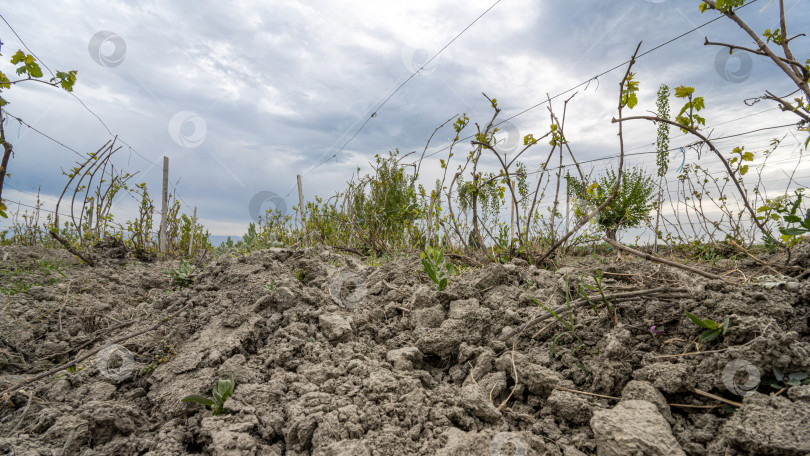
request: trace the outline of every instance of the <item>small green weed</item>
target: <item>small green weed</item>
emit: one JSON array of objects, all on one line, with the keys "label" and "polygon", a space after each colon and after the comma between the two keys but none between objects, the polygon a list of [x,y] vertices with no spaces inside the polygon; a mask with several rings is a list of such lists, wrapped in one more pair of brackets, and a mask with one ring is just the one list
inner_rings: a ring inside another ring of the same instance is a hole
[{"label": "small green weed", "polygon": [[581,275],[580,282],[577,286],[577,293],[587,301],[598,317],[600,316],[597,303],[592,302],[584,290],[596,291],[599,292],[603,302],[608,310],[608,313],[612,321],[614,326],[618,326],[617,309],[606,298],[604,291],[603,280],[603,276],[600,270],[596,269],[594,274],[592,275],[595,284],[593,285],[583,283]]},{"label": "small green weed", "polygon": [[186,260],[182,260],[177,268],[167,269],[164,273],[172,278],[172,284],[182,287],[187,287],[192,285],[196,277],[196,267]]},{"label": "small green weed", "polygon": [[181,401],[184,402],[195,402],[210,407],[212,411],[212,415],[215,416],[226,411],[224,407],[225,402],[233,393],[235,386],[232,374],[229,379],[219,380],[212,391],[213,399],[200,395],[195,394],[184,397]]},{"label": "small green weed", "polygon": [[73,375],[80,371],[84,369],[84,367],[75,365],[66,368],[66,374],[63,374],[55,376],[53,381],[51,382],[54,383],[60,379],[63,378],[67,377],[69,375]]},{"label": "small green weed", "polygon": [[561,323],[562,323],[566,330],[556,335],[552,341],[551,352],[552,358],[554,355],[555,349],[558,339],[565,334],[569,334],[580,343],[579,345],[573,349],[572,354],[574,354],[583,347],[590,353],[590,351],[575,331],[574,326],[575,326],[573,313],[571,307],[571,302],[569,289],[566,285],[566,303],[568,310],[568,321],[564,319],[552,309],[546,305],[540,304],[536,299],[532,298],[536,303],[549,313]]},{"label": "small green weed", "polygon": [[[804,195],[805,188],[795,189],[796,201],[790,201],[788,195],[772,200],[766,200],[767,204],[759,208],[757,212],[765,212],[767,215],[757,217],[761,220],[769,219],[775,221],[779,224],[779,230],[781,234],[781,239],[786,242],[810,232],[810,212],[806,213],[800,212],[801,205]],[[789,226],[795,224],[799,226]]]},{"label": "small green weed", "polygon": [[276,284],[275,280],[272,280],[272,281],[264,285],[264,288],[269,291],[275,291],[276,287]]},{"label": "small green weed", "polygon": [[162,343],[162,349],[163,353],[153,355],[153,361],[143,368],[143,373],[149,373],[155,370],[160,364],[164,364],[169,362],[177,353],[176,349],[171,345],[165,339],[161,341]]},{"label": "small green weed", "polygon": [[443,291],[447,285],[448,280],[454,271],[453,265],[446,263],[443,252],[439,249],[434,248],[427,245],[425,250],[422,254],[422,262],[424,271],[432,281],[438,285],[440,291]]},{"label": "small green weed", "polygon": [[810,378],[808,378],[808,374],[803,372],[798,372],[786,374],[781,371],[781,369],[774,367],[773,370],[774,379],[766,379],[762,381],[762,384],[768,385],[775,389],[779,390],[795,386],[810,384]]},{"label": "small green weed", "polygon": [[40,259],[37,263],[44,272],[46,276],[50,276],[51,272],[56,272],[64,278],[66,277],[63,272],[59,268],[60,266],[64,266],[60,263],[55,263],[47,259]]},{"label": "small green weed", "polygon": [[52,262],[46,259],[42,259],[28,266],[21,266],[15,262],[12,268],[4,269],[0,268],[0,276],[6,283],[0,287],[0,293],[10,296],[20,293],[25,293],[34,286],[52,285],[61,280],[57,277],[50,277],[54,271],[63,277],[65,276],[58,267],[62,264]]},{"label": "small green weed", "polygon": [[698,339],[699,342],[707,342],[715,339],[721,335],[725,335],[728,329],[729,323],[729,318],[727,317],[722,324],[716,322],[710,319],[702,319],[686,311],[686,315],[698,326],[705,329],[700,335]]},{"label": "small green weed", "polygon": [[295,269],[294,272],[296,279],[300,282],[305,285],[310,281],[309,277],[307,273],[304,269]]}]

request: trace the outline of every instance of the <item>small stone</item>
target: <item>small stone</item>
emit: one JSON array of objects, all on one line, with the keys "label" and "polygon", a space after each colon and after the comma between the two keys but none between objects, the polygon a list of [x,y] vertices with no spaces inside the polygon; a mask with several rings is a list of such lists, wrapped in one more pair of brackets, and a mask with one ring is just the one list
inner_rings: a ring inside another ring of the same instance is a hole
[{"label": "small stone", "polygon": [[492,423],[499,421],[501,418],[501,414],[493,404],[488,399],[477,385],[471,384],[462,388],[461,393],[460,403],[468,412],[484,421]]},{"label": "small stone", "polygon": [[757,454],[774,454],[805,455],[810,453],[810,402],[804,401],[793,402],[781,396],[770,396],[757,393],[743,398],[743,406],[735,412],[722,429],[722,434],[730,445],[746,452]]},{"label": "small stone", "polygon": [[583,396],[563,390],[554,390],[549,396],[547,402],[556,415],[561,417],[574,424],[580,425],[587,423],[592,418],[593,412],[593,408]]},{"label": "small stone", "polygon": [[637,454],[671,456],[685,456],[685,452],[681,448],[672,433],[670,426],[665,419],[659,412],[655,404],[641,400],[629,400],[621,402],[612,409],[602,410],[594,410],[590,425],[595,437],[599,456],[616,456]]},{"label": "small stone", "polygon": [[461,319],[468,313],[473,310],[478,308],[480,305],[478,300],[474,298],[469,299],[452,301],[450,304],[450,309],[448,317],[451,318]]},{"label": "small stone", "polygon": [[415,329],[422,328],[435,328],[440,326],[445,319],[445,315],[443,307],[440,305],[434,305],[436,306],[414,310],[411,314],[411,323]]},{"label": "small stone", "polygon": [[690,372],[690,368],[684,364],[674,364],[662,362],[649,365],[635,371],[632,374],[634,379],[650,382],[656,388],[662,391],[670,394],[690,391],[691,387]]},{"label": "small stone", "polygon": [[517,365],[518,377],[521,382],[524,382],[527,388],[531,393],[544,398],[548,397],[552,392],[555,386],[563,381],[558,373],[545,367],[535,364],[526,364],[524,365]]},{"label": "small stone", "polygon": [[802,385],[798,386],[795,386],[789,389],[788,390],[787,394],[789,398],[795,401],[803,401],[810,402],[810,385]]},{"label": "small stone", "polygon": [[386,360],[391,363],[395,370],[412,370],[414,363],[420,361],[422,358],[422,354],[417,347],[411,346],[393,350],[387,352],[386,356]]},{"label": "small stone", "polygon": [[671,425],[674,421],[669,406],[663,394],[659,391],[650,383],[645,381],[631,380],[627,384],[622,391],[622,401],[629,400],[644,400],[649,402],[655,404],[658,410]]},{"label": "small stone", "polygon": [[331,341],[338,341],[348,338],[352,332],[352,318],[349,316],[345,316],[336,314],[319,315],[319,322],[322,333]]}]

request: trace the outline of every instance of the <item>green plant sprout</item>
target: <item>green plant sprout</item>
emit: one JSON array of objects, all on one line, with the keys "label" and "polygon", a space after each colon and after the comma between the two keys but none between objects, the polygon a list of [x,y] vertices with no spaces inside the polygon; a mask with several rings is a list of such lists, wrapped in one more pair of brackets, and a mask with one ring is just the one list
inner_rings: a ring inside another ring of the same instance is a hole
[{"label": "green plant sprout", "polygon": [[309,275],[308,275],[306,270],[302,269],[295,269],[294,272],[296,279],[300,282],[305,285],[310,281]]},{"label": "green plant sprout", "polygon": [[270,280],[272,281],[264,285],[264,288],[269,291],[274,291],[276,288],[276,284],[275,280]]},{"label": "green plant sprout", "polygon": [[566,280],[566,304],[568,311],[568,321],[559,316],[559,314],[549,307],[538,302],[536,299],[532,298],[533,301],[547,311],[565,327],[566,330],[556,335],[553,339],[550,352],[553,358],[558,339],[565,334],[571,334],[579,343],[579,345],[573,349],[572,354],[575,354],[579,349],[584,348],[590,353],[590,351],[575,331],[574,326],[575,325],[573,313],[571,307],[570,289],[568,284],[568,280]]},{"label": "green plant sprout", "polygon": [[186,260],[182,260],[177,268],[169,269],[163,272],[172,278],[172,284],[182,287],[186,287],[191,286],[196,277],[196,267]]},{"label": "green plant sprout", "polygon": [[707,342],[715,339],[721,335],[725,335],[728,329],[729,323],[729,319],[727,316],[722,324],[716,322],[710,319],[702,319],[686,311],[686,315],[698,326],[705,329],[698,338],[699,342]]},{"label": "green plant sprout", "polygon": [[439,249],[434,248],[430,246],[426,246],[425,251],[421,254],[424,271],[432,281],[438,285],[439,291],[443,291],[447,285],[448,279],[454,272],[454,268],[452,264],[446,263],[443,252]]},{"label": "green plant sprout", "polygon": [[577,286],[577,291],[580,296],[587,301],[598,317],[600,316],[598,309],[598,304],[591,301],[591,300],[584,290],[597,291],[600,295],[607,309],[614,326],[618,326],[617,309],[606,298],[604,291],[603,280],[603,276],[600,270],[596,269],[592,276],[595,283],[594,285],[586,284],[581,280],[582,276],[580,278],[580,282]]},{"label": "green plant sprout", "polygon": [[[788,201],[784,201],[787,197],[771,201],[767,201],[768,205],[758,208],[758,212],[766,212],[770,210],[782,216],[782,221],[788,225],[795,224],[799,226],[789,227],[780,226],[779,230],[784,241],[788,241],[795,237],[802,236],[810,231],[810,213],[806,214],[802,217],[797,214],[800,208],[803,198],[804,188],[795,190],[796,200],[792,202]],[[773,213],[770,218],[778,222],[780,217]]]},{"label": "green plant sprout", "polygon": [[201,395],[193,394],[185,397],[180,401],[185,402],[195,402],[210,407],[212,412],[212,416],[218,415],[226,411],[224,407],[225,402],[233,393],[235,386],[232,374],[229,379],[219,380],[212,391],[213,399]]},{"label": "green plant sprout", "polygon": [[42,268],[46,276],[50,276],[51,272],[56,272],[64,278],[66,277],[64,273],[59,269],[59,263],[54,263],[47,259],[42,259],[38,261],[38,265]]},{"label": "green plant sprout", "polygon": [[54,383],[60,379],[65,378],[70,375],[73,375],[84,369],[84,367],[80,366],[73,365],[66,368],[66,374],[63,374],[55,376],[53,381],[50,383]]},{"label": "green plant sprout", "polygon": [[780,390],[796,386],[810,384],[810,379],[807,373],[801,372],[790,373],[788,374],[783,373],[781,369],[774,367],[773,370],[774,379],[766,379],[762,381],[762,384],[768,385],[775,389]]}]

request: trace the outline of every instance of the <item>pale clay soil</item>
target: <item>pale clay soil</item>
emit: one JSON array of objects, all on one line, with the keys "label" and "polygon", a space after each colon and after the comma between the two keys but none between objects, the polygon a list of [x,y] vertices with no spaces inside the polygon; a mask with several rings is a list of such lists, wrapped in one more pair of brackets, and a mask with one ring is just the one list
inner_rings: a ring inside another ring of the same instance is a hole
[{"label": "pale clay soil", "polygon": [[[62,250],[0,246],[0,270],[7,272],[45,258],[62,266],[58,282],[0,298],[0,390],[160,322],[164,325],[87,358],[72,372],[63,371],[28,384],[6,396],[0,404],[0,453],[20,455],[503,455],[810,455],[810,384],[780,392],[764,384],[750,395],[736,388],[747,381],[741,369],[764,380],[776,366],[786,373],[810,372],[810,285],[804,282],[767,286],[712,281],[672,268],[626,257],[573,257],[557,270],[540,269],[521,260],[466,269],[442,292],[426,278],[417,255],[376,266],[326,248],[302,250],[273,249],[242,256],[213,258],[190,288],[174,288],[164,271],[178,262],[143,263],[131,258],[112,258],[93,270]],[[545,312],[532,298],[553,308],[565,304],[565,286],[575,293],[581,279],[587,286],[595,269],[602,271],[607,294],[666,286],[683,290],[615,302],[618,324],[614,325],[603,305],[598,315],[586,304],[573,310],[574,337],[552,317],[503,342],[498,338]],[[203,405],[179,401],[189,394],[209,395],[216,381],[233,375],[236,387],[224,414],[213,416]],[[695,349],[698,328],[685,316],[686,311],[718,321],[730,317],[727,335]],[[695,388],[743,405],[736,411],[696,392]],[[798,248],[793,261],[799,265],[810,256]],[[0,287],[9,284],[11,274],[0,275]],[[652,335],[650,326],[664,327],[661,335]],[[26,280],[47,282],[33,272]],[[100,252],[108,257],[125,256],[120,252]],[[749,263],[746,275],[758,271]],[[174,319],[165,319],[186,306]]]}]

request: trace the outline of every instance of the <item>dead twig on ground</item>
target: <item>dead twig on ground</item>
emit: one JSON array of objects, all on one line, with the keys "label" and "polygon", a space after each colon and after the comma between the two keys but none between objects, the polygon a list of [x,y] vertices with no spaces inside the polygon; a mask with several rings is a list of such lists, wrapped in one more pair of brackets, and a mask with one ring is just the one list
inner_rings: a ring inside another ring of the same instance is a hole
[{"label": "dead twig on ground", "polygon": [[446,253],[445,256],[455,260],[464,262],[471,266],[476,267],[483,267],[484,265],[475,259],[465,255]]},{"label": "dead twig on ground", "polygon": [[77,365],[82,361],[113,345],[154,330],[177,317],[178,315],[192,306],[191,301],[168,317],[162,319],[148,328],[115,339],[109,343],[92,350],[68,363],[26,379],[0,392],[0,396],[4,401],[8,399],[9,394],[28,384],[40,379],[44,378]]},{"label": "dead twig on ground", "polygon": [[614,241],[604,236],[602,240],[619,249],[653,262],[659,263],[689,271],[707,278],[714,280],[725,280],[720,276],[706,272],[693,267],[684,265],[660,258],[628,247],[616,241]]},{"label": "dead twig on ground", "polygon": [[770,265],[761,260],[753,255],[746,249],[738,244],[732,239],[730,238],[726,240],[736,248],[743,252],[746,255],[758,263],[762,265],[778,276],[780,276],[783,274],[776,270]]},{"label": "dead twig on ground", "polygon": [[516,390],[518,385],[518,377],[515,364],[514,358],[515,344],[513,343],[511,354],[511,362],[513,370],[513,375],[515,383],[513,389],[507,397],[497,408],[499,411],[503,409]]},{"label": "dead twig on ground", "polygon": [[[570,303],[571,310],[575,307],[583,305],[589,302],[589,300],[617,300],[642,296],[653,296],[663,293],[686,293],[688,290],[682,288],[661,287],[652,289],[618,293],[603,296],[599,295],[590,296],[587,298],[578,298]],[[499,340],[505,342],[525,330],[553,316],[548,312],[540,316],[499,337]],[[567,311],[569,307],[568,305],[563,305],[552,310],[559,315]]]},{"label": "dead twig on ground", "polygon": [[72,281],[69,281],[68,283],[66,292],[63,304],[60,309],[58,313],[58,324],[59,330],[61,333],[63,329],[62,324],[62,312],[67,303],[67,302]]},{"label": "dead twig on ground", "polygon": [[740,408],[743,407],[741,403],[729,400],[713,394],[694,388],[693,391],[698,394],[709,398],[714,399],[727,404]]},{"label": "dead twig on ground", "polygon": [[30,407],[34,394],[30,393],[29,392],[27,402],[25,406],[21,415],[15,425],[13,426],[8,434],[10,438],[15,432],[23,421]]},{"label": "dead twig on ground", "polygon": [[689,352],[680,354],[666,355],[661,355],[654,357],[657,359],[673,358],[677,358],[694,355],[698,355],[715,353],[719,353],[727,351],[730,347],[718,350],[699,351],[693,352]]},{"label": "dead twig on ground", "polygon": [[[95,336],[88,340],[77,347],[73,347],[67,350],[39,358],[39,360],[52,360],[58,357],[72,352],[81,350],[85,347],[94,343],[102,338],[104,334],[98,334]],[[128,321],[122,322],[116,325],[98,330],[97,333],[107,333],[136,323],[136,319]]]},{"label": "dead twig on ground", "polygon": [[573,393],[586,395],[615,400],[621,400],[621,398],[593,393],[577,390],[571,389],[557,385],[553,388],[555,389],[565,391]]}]

